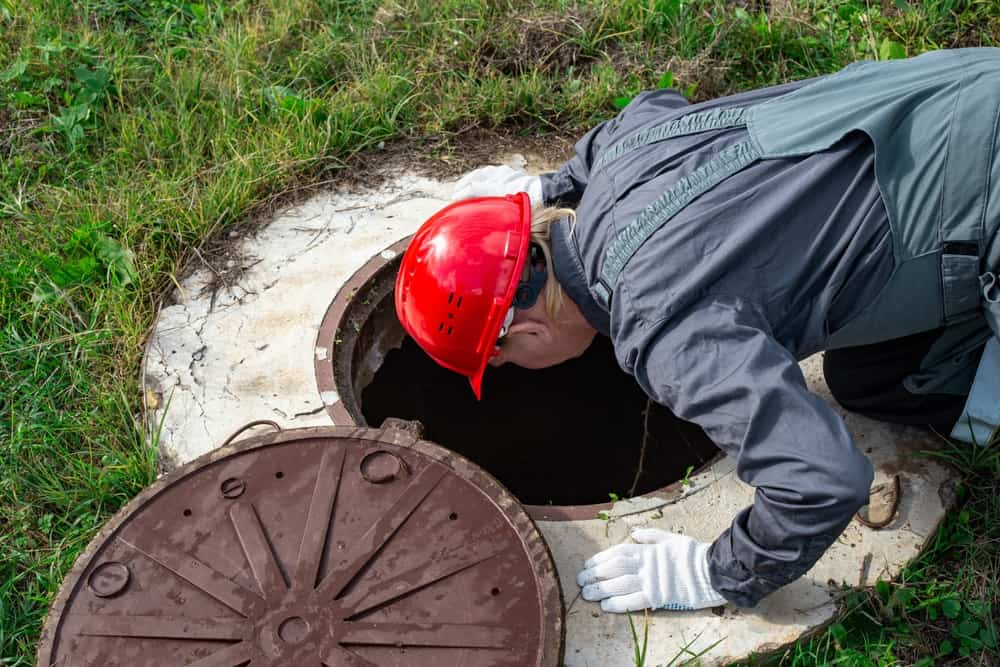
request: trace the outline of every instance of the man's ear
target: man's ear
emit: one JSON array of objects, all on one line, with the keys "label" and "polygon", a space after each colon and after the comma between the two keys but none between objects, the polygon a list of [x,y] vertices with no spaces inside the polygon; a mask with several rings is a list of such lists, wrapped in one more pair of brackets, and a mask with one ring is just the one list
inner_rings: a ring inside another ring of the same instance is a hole
[{"label": "man's ear", "polygon": [[502,345],[490,359],[489,357],[488,364],[493,367],[498,367],[509,361]]}]

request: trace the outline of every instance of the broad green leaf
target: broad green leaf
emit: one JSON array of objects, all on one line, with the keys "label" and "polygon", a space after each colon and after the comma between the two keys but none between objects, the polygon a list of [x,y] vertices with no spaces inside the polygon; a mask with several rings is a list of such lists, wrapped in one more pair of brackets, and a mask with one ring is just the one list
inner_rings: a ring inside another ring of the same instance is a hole
[{"label": "broad green leaf", "polygon": [[12,81],[22,76],[26,71],[28,63],[27,60],[18,60],[10,64],[3,72],[0,72],[0,82],[7,82]]},{"label": "broad green leaf", "polygon": [[110,84],[110,74],[104,66],[99,66],[93,70],[91,70],[83,66],[78,66],[75,71],[75,76],[84,89],[95,98],[104,95]]},{"label": "broad green leaf", "polygon": [[100,266],[97,260],[91,256],[80,257],[72,260],[50,256],[43,261],[43,270],[48,280],[52,282],[56,287],[65,288],[75,284],[84,283],[97,277],[100,272]]},{"label": "broad green leaf", "polygon": [[989,605],[980,600],[970,600],[965,603],[965,607],[968,612],[976,616],[985,617],[989,614]]},{"label": "broad green leaf", "polygon": [[985,627],[980,630],[979,639],[985,647],[992,649],[997,648],[997,637],[995,629]]},{"label": "broad green leaf", "polygon": [[668,70],[661,76],[656,87],[661,88],[669,88],[673,87],[674,83],[674,75],[672,71]]},{"label": "broad green leaf", "polygon": [[655,11],[664,15],[672,19],[677,17],[681,12],[683,0],[658,0],[655,5]]},{"label": "broad green leaf", "polygon": [[947,618],[954,619],[959,616],[961,609],[961,603],[956,599],[950,598],[948,599],[942,600],[941,605],[942,611]]},{"label": "broad green leaf", "polygon": [[629,96],[621,96],[615,98],[613,102],[616,109],[620,110],[625,108],[628,105],[632,98]]},{"label": "broad green leaf", "polygon": [[199,3],[189,3],[185,6],[197,22],[204,22],[206,15],[206,8],[205,4]]},{"label": "broad green leaf", "polygon": [[53,123],[60,131],[66,131],[73,127],[78,125],[89,118],[91,111],[89,105],[74,105],[62,109],[59,115],[53,117]]},{"label": "broad green leaf", "polygon": [[13,100],[18,107],[44,107],[45,103],[44,98],[35,95],[27,91],[18,91],[13,94]]},{"label": "broad green leaf", "polygon": [[980,623],[975,620],[970,618],[966,618],[958,625],[957,630],[959,634],[971,637],[975,635],[980,628]]},{"label": "broad green leaf", "polygon": [[293,95],[288,95],[282,99],[280,107],[285,110],[291,112],[298,117],[301,117],[305,112],[307,108],[307,102],[303,98]]},{"label": "broad green leaf", "polygon": [[94,252],[96,256],[117,280],[118,284],[124,286],[132,283],[138,278],[134,264],[134,254],[112,239],[102,234],[99,235],[94,247]]},{"label": "broad green leaf", "polygon": [[952,653],[954,649],[953,643],[949,640],[945,639],[940,643],[939,648],[939,655],[947,655]]},{"label": "broad green leaf", "polygon": [[893,592],[893,600],[901,607],[906,607],[912,600],[916,592],[912,588],[900,587]]},{"label": "broad green leaf", "polygon": [[882,42],[879,49],[879,60],[883,61],[888,60],[901,59],[906,58],[906,51],[904,46],[886,37]]},{"label": "broad green leaf", "polygon": [[876,591],[879,596],[883,602],[887,602],[889,598],[890,592],[890,587],[888,582],[879,579],[876,583]]}]

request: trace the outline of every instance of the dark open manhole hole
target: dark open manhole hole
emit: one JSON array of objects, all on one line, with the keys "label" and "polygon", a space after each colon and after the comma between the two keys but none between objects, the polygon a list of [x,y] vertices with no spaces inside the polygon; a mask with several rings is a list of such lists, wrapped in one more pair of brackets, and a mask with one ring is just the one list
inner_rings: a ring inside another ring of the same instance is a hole
[{"label": "dark open manhole hole", "polygon": [[406,239],[370,261],[343,288],[328,311],[319,335],[316,371],[321,392],[335,391],[340,400],[329,407],[335,423],[379,426],[388,417],[420,421],[425,427],[424,437],[465,456],[495,476],[526,505],[573,506],[607,503],[610,493],[622,497],[655,491],[683,479],[690,468],[699,469],[719,452],[699,426],[678,419],[664,407],[649,401],[633,379],[618,367],[610,342],[600,335],[584,356],[548,370],[528,370],[508,365],[486,370],[483,401],[477,403],[465,378],[438,366],[402,331],[393,307],[393,284]]}]

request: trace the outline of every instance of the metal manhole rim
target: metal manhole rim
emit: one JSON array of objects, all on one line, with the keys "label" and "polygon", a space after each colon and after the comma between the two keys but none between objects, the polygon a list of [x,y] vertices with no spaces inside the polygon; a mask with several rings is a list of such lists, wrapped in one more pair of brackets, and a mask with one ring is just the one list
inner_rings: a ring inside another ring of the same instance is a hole
[{"label": "metal manhole rim", "polygon": [[[371,428],[359,426],[344,404],[345,393],[337,382],[334,366],[338,333],[345,321],[345,317],[349,312],[354,294],[376,277],[389,264],[397,259],[408,247],[413,235],[408,235],[374,254],[343,283],[324,313],[314,347],[317,352],[314,356],[314,375],[318,391],[321,397],[332,392],[338,397],[332,402],[322,401],[329,417],[337,425]],[[614,502],[575,505],[539,505],[527,503],[519,503],[534,521],[559,521],[600,520],[601,514],[612,510]],[[686,489],[681,479],[667,485],[632,498],[631,500],[649,500],[673,503],[686,496]],[[721,452],[694,470],[692,476],[708,471],[726,456]],[[321,350],[325,352],[321,355],[317,353]]]},{"label": "metal manhole rim", "polygon": [[564,618],[562,593],[551,551],[531,517],[513,495],[489,473],[464,457],[433,442],[417,438],[411,433],[393,428],[374,428],[349,425],[303,427],[247,437],[211,451],[158,478],[134,497],[100,527],[63,577],[61,586],[48,611],[38,642],[36,661],[37,667],[49,667],[66,606],[80,587],[85,584],[84,576],[94,557],[116,533],[121,530],[137,511],[170,487],[209,466],[229,457],[257,449],[298,440],[322,438],[366,441],[375,444],[384,443],[411,449],[463,477],[490,499],[518,536],[530,563],[539,595],[541,618],[540,656],[544,665],[562,665],[565,648],[566,623]]}]

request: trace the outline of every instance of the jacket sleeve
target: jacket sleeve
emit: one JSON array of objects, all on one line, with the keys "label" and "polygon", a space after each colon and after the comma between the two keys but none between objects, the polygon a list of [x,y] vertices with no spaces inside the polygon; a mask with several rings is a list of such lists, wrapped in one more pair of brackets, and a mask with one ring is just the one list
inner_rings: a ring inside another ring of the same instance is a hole
[{"label": "jacket sleeve", "polygon": [[631,350],[636,378],[647,393],[685,419],[697,423],[735,461],[738,478],[756,487],[754,502],[735,517],[730,528],[717,538],[710,549],[709,568],[713,587],[729,601],[739,606],[752,606],[769,593],[803,575],[838,537],[859,507],[866,503],[873,474],[870,462],[855,447],[843,421],[823,400],[809,391],[796,359],[772,337],[766,320],[755,306],[734,297],[714,297],[670,321],[669,325],[637,327],[649,331]]},{"label": "jacket sleeve", "polygon": [[604,148],[652,121],[663,121],[678,110],[688,106],[688,101],[675,89],[661,89],[640,93],[613,119],[600,123],[589,131],[576,143],[574,156],[557,171],[541,175],[543,198],[545,204],[576,207],[590,179],[590,169]]}]

